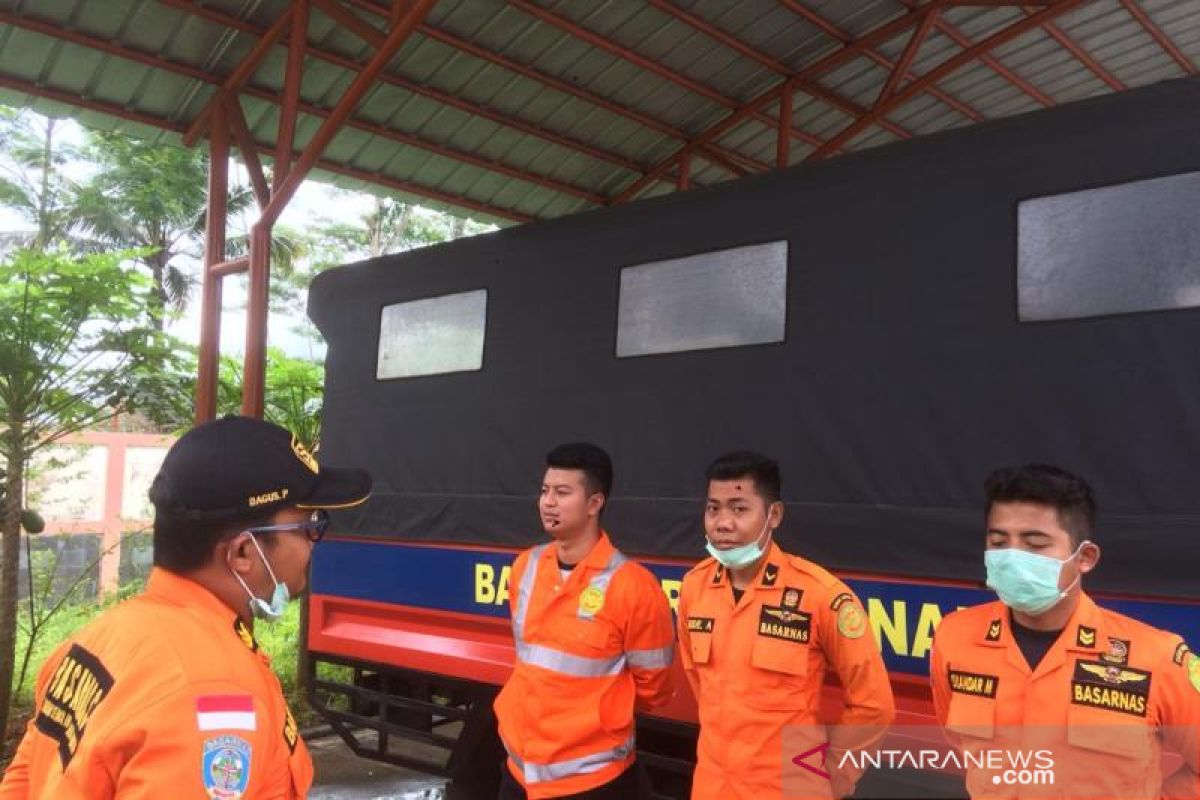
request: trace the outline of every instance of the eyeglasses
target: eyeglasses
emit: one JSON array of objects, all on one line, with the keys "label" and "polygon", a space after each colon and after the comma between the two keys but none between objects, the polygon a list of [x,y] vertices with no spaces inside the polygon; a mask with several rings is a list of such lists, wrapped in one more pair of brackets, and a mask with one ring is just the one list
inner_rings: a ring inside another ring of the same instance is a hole
[{"label": "eyeglasses", "polygon": [[301,522],[257,527],[246,529],[252,533],[264,533],[298,531],[303,531],[309,540],[314,544],[321,541],[330,523],[328,512],[323,509],[318,509],[313,512],[309,520]]}]

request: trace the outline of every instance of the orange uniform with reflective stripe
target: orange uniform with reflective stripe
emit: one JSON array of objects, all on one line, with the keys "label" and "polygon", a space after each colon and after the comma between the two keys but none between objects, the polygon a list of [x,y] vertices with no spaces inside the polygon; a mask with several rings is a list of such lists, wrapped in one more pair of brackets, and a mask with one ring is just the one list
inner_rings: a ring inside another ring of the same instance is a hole
[{"label": "orange uniform with reflective stripe", "polygon": [[[931,681],[936,715],[953,740],[970,750],[1035,749],[1041,745],[1053,752],[1053,784],[1015,785],[985,767],[967,769],[967,788],[973,798],[1062,797],[1123,798],[1200,797],[1197,775],[1200,759],[1200,663],[1179,637],[1098,606],[1084,593],[1065,628],[1034,670],[1030,669],[1012,633],[1009,609],[998,601],[958,611],[946,617],[936,630],[931,659]],[[1163,744],[1183,755],[1185,763],[1169,780],[1170,792],[1165,792],[1159,752]]]},{"label": "orange uniform with reflective stripe", "polygon": [[[681,659],[698,702],[700,729],[692,798],[771,800],[784,796],[784,733],[786,726],[818,726],[822,687],[831,668],[844,688],[844,707],[838,724],[865,727],[853,732],[866,738],[833,742],[825,764],[832,766],[844,748],[865,746],[881,737],[896,714],[890,684],[878,647],[857,597],[831,573],[804,559],[784,553],[772,542],[752,582],[735,606],[728,571],[711,558],[702,561],[683,579],[678,610]],[[832,787],[829,780],[804,781],[804,796],[829,796],[851,790],[857,774],[834,772]]]},{"label": "orange uniform with reflective stripe", "polygon": [[551,542],[521,554],[515,562],[509,586],[517,658],[512,675],[495,701],[501,739],[509,753],[508,766],[532,800],[582,792],[613,780],[634,762],[634,712],[653,708],[670,698],[669,671],[673,658],[673,629],[669,605],[657,579],[648,570],[618,553],[604,533],[591,551],[564,579],[557,564],[557,545]]},{"label": "orange uniform with reflective stripe", "polygon": [[[105,612],[52,653],[38,676],[35,715],[0,786],[1,800],[99,800],[103,798],[201,800],[214,796],[260,800],[304,797],[312,781],[312,763],[266,657],[233,611],[200,585],[158,567],[153,570],[144,593]],[[225,788],[226,794],[209,794],[212,788]]]}]

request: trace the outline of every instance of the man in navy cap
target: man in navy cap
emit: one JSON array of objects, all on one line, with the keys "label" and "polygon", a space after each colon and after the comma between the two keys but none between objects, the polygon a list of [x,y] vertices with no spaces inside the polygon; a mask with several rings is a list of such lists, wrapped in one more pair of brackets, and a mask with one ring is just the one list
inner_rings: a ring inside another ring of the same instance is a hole
[{"label": "man in navy cap", "polygon": [[168,452],[149,493],[154,505],[154,567],[144,593],[105,612],[53,652],[38,676],[35,714],[0,786],[0,799],[76,800],[119,797],[224,798],[304,798],[312,781],[312,763],[267,657],[259,649],[251,629],[254,618],[272,622],[281,616],[288,599],[304,590],[311,551],[328,527],[327,509],[358,505],[368,497],[372,480],[363,470],[323,467],[294,435],[279,426],[249,418],[232,416],[198,426],[181,437]]}]

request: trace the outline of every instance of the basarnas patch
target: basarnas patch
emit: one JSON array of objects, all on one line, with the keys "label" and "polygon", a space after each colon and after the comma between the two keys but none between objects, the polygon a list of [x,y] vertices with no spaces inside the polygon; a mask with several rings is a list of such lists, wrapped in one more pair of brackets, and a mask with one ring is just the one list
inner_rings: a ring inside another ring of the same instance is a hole
[{"label": "basarnas patch", "polygon": [[997,619],[991,621],[985,638],[986,641],[995,642],[999,641],[1001,637],[1002,627],[1002,621]]},{"label": "basarnas patch", "polygon": [[283,730],[283,736],[290,753],[294,753],[295,748],[299,735],[298,726],[292,713],[289,707],[285,707],[285,720]]},{"label": "basarnas patch", "polygon": [[1153,674],[1147,671],[1098,661],[1082,660],[1077,660],[1071,684],[1071,703],[1145,717]]},{"label": "basarnas patch", "polygon": [[34,724],[39,731],[57,743],[60,760],[64,771],[73,758],[92,715],[114,685],[114,679],[96,656],[77,643],[72,645],[49,679],[43,700]]},{"label": "basarnas patch", "polygon": [[794,611],[777,606],[769,606],[763,605],[760,610],[758,635],[798,643],[808,643],[810,638],[811,615],[807,613]]},{"label": "basarnas patch", "polygon": [[203,747],[202,774],[205,790],[211,800],[240,800],[245,794],[249,782],[251,765],[251,744],[238,736],[220,736],[206,740]]}]

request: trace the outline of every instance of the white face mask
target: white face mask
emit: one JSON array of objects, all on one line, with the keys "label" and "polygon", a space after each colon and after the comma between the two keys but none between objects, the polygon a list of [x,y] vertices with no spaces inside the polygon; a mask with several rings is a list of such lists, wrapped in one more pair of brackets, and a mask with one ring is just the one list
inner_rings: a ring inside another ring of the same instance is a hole
[{"label": "white face mask", "polygon": [[287,603],[291,597],[287,585],[277,581],[270,564],[253,534],[250,533],[251,540],[274,584],[274,588],[270,602],[255,596],[243,579],[230,567],[230,572],[241,585],[249,597],[249,607],[253,617],[268,622],[275,622],[283,616]]},{"label": "white face mask", "polygon": [[1048,611],[1060,602],[1081,579],[1079,574],[1065,590],[1059,590],[1058,586],[1062,569],[1066,564],[1077,558],[1087,541],[1083,541],[1067,559],[1061,560],[1013,548],[989,550],[985,552],[985,564],[987,572],[987,586],[996,591],[1001,601],[1012,609],[1034,616]]},{"label": "white face mask", "polygon": [[706,548],[710,555],[727,568],[732,569],[739,569],[755,563],[764,555],[772,533],[769,527],[770,513],[768,509],[767,519],[762,531],[755,541],[736,547],[722,550],[716,547],[706,538]]}]

